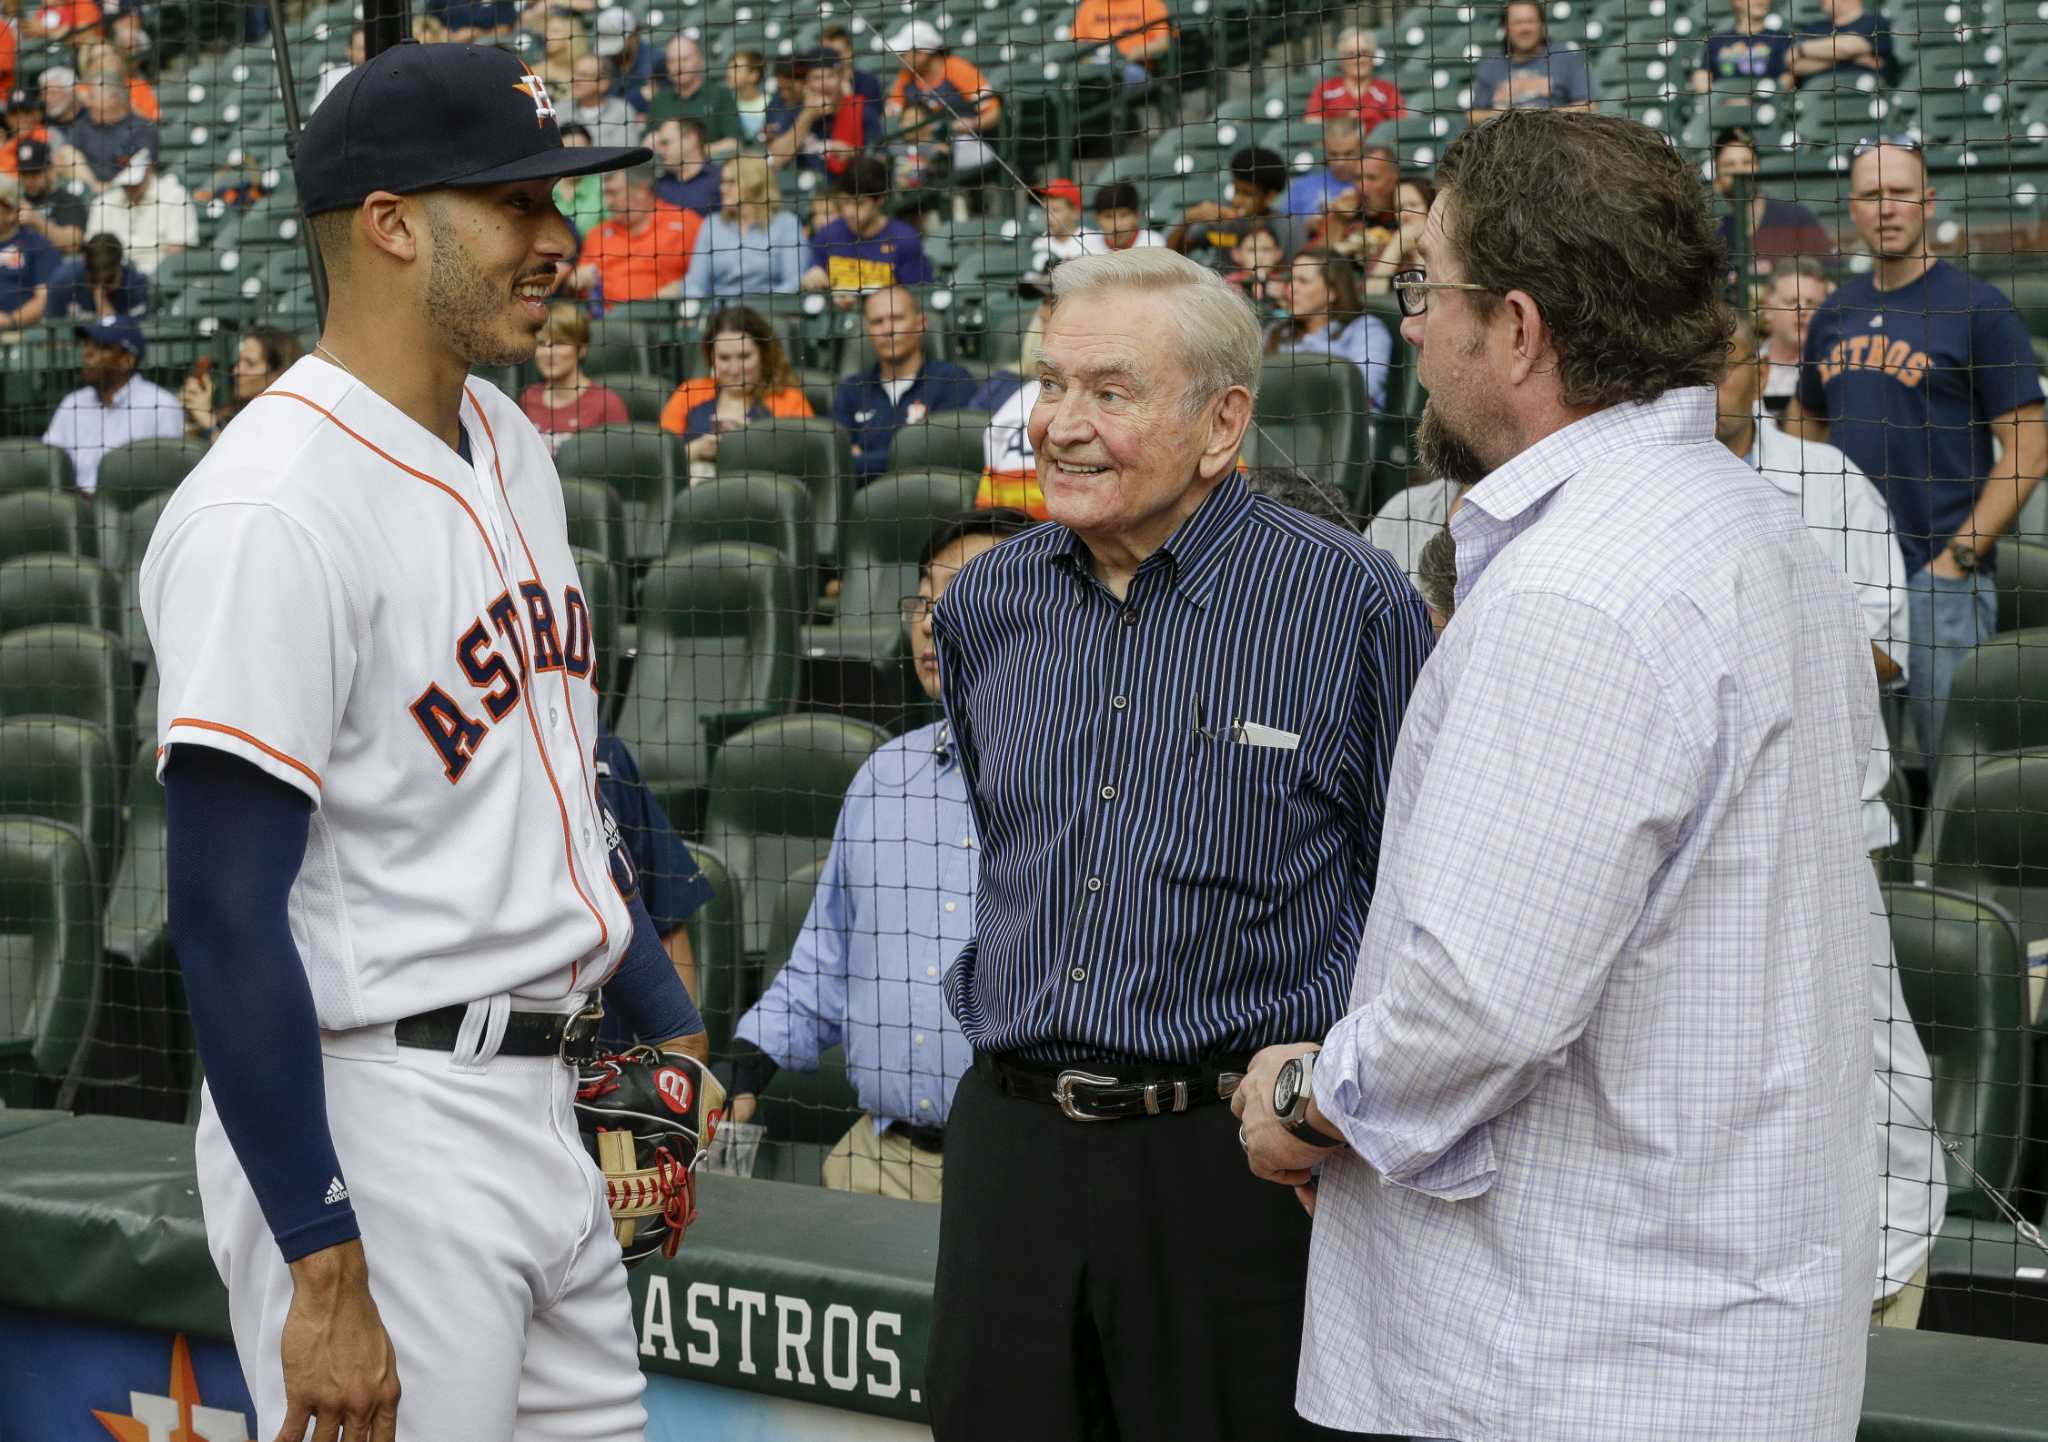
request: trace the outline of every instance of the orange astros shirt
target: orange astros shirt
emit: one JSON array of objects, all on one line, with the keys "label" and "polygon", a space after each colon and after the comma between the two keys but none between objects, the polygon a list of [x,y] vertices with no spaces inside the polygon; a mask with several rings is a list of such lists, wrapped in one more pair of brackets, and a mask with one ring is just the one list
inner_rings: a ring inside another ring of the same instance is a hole
[{"label": "orange astros shirt", "polygon": [[1073,38],[1078,41],[1104,41],[1115,37],[1115,48],[1129,59],[1140,59],[1149,41],[1159,34],[1172,32],[1165,0],[1082,0],[1073,25]]},{"label": "orange astros shirt", "polygon": [[599,269],[604,300],[609,303],[652,299],[686,274],[701,225],[699,214],[660,201],[638,232],[629,229],[624,220],[607,220],[587,234],[578,261]]}]

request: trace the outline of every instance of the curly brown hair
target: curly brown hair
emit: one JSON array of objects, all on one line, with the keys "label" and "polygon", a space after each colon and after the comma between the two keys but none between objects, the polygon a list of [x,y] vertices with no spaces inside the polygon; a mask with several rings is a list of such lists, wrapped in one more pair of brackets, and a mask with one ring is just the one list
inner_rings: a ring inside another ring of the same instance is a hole
[{"label": "curly brown hair", "polygon": [[1709,217],[1699,177],[1659,133],[1625,118],[1576,112],[1517,110],[1503,113],[1465,133],[1447,149],[1435,177],[1446,201],[1444,228],[1469,281],[1486,288],[1470,297],[1483,316],[1511,289],[1529,294],[1554,338],[1564,403],[1576,407],[1648,401],[1674,388],[1713,384],[1724,368],[1734,315],[1720,298],[1726,261]]}]

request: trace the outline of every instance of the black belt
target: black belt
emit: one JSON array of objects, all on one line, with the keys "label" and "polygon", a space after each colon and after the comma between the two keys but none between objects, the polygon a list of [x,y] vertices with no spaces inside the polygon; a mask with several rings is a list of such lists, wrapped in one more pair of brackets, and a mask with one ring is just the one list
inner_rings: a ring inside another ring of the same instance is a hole
[{"label": "black belt", "polygon": [[1228,1100],[1249,1067],[1250,1053],[1227,1055],[1193,1065],[1095,1064],[1064,1066],[1031,1062],[1003,1054],[979,1053],[975,1060],[976,1069],[1006,1096],[1058,1106],[1069,1119],[1086,1122],[1179,1113],[1197,1106]]},{"label": "black belt", "polygon": [[944,1130],[941,1126],[917,1125],[899,1120],[890,1123],[889,1130],[906,1138],[916,1150],[934,1154],[944,1152]]},{"label": "black belt", "polygon": [[[600,1008],[592,1007],[575,1014],[522,1011],[510,1011],[497,1054],[508,1056],[557,1056],[573,1066],[595,1059],[597,1033],[603,1014]],[[441,1051],[453,1051],[469,1007],[458,1004],[405,1018],[395,1023],[395,1039],[399,1045]]]}]

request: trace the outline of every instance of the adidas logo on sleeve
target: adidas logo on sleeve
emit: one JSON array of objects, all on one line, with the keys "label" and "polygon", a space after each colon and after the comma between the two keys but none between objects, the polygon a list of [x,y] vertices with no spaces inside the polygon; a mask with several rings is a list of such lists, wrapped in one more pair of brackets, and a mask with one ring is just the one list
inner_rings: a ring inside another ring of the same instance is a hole
[{"label": "adidas logo on sleeve", "polygon": [[349,1192],[342,1180],[336,1175],[331,1181],[324,1198],[325,1205],[331,1206],[349,1201]]}]

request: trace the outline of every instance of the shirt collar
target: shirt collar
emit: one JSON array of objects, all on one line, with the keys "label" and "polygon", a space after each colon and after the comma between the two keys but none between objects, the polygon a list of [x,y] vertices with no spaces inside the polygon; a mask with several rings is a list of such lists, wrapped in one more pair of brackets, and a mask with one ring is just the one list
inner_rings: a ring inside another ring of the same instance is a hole
[{"label": "shirt collar", "polygon": [[1713,439],[1716,389],[1703,386],[1671,390],[1648,402],[1614,405],[1567,425],[1519,453],[1474,486],[1452,522],[1458,558],[1457,596],[1461,603],[1492,556],[1536,520],[1552,495],[1586,466],[1615,451],[1650,446],[1683,444]]},{"label": "shirt collar", "polygon": [[[1240,471],[1233,467],[1199,508],[1136,570],[1138,576],[1164,568],[1171,568],[1176,588],[1194,606],[1202,608],[1215,584],[1219,563],[1238,529],[1250,512],[1254,499]],[[1048,559],[1071,568],[1082,580],[1092,579],[1092,556],[1079,534],[1070,530],[1048,553]]]}]

